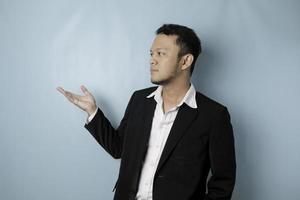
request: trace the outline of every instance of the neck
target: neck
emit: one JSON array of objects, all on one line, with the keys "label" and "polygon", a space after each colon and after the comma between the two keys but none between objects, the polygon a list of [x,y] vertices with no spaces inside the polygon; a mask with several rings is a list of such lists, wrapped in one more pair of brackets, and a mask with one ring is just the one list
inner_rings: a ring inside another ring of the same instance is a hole
[{"label": "neck", "polygon": [[186,81],[175,82],[171,82],[166,85],[163,85],[162,92],[162,96],[163,100],[166,104],[175,105],[179,103],[183,98],[190,87],[190,80],[186,80]]}]

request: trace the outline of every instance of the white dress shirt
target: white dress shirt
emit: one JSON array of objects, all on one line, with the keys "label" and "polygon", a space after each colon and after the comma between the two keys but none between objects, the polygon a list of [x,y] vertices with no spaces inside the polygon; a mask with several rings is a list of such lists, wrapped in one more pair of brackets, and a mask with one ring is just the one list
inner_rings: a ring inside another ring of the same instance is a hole
[{"label": "white dress shirt", "polygon": [[[137,200],[152,200],[153,179],[156,171],[157,166],[170,131],[177,114],[179,107],[184,103],[185,103],[192,108],[197,108],[196,99],[196,91],[192,83],[191,84],[189,89],[187,92],[181,101],[181,102],[171,109],[168,112],[164,113],[163,108],[162,90],[162,86],[158,86],[156,90],[146,97],[149,98],[154,97],[157,103],[154,114],[153,118],[151,131],[148,146],[148,148],[143,165],[139,182],[138,191],[136,197]],[[95,115],[97,110],[87,119],[87,124],[92,120]]]},{"label": "white dress shirt", "polygon": [[97,112],[98,108],[97,106],[97,108],[87,119],[86,125],[87,124],[93,119]]}]

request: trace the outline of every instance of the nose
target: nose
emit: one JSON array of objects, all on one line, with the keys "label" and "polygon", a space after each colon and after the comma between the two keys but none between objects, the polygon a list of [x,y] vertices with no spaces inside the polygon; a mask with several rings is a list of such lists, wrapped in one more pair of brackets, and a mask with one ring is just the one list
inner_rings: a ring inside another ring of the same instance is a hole
[{"label": "nose", "polygon": [[153,56],[150,58],[150,62],[151,66],[157,64],[157,62],[153,57]]}]

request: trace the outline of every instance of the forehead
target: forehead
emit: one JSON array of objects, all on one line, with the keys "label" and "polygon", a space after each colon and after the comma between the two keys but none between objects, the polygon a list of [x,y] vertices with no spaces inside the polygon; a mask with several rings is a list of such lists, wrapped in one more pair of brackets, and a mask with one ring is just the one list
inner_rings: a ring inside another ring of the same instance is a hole
[{"label": "forehead", "polygon": [[179,48],[178,47],[176,43],[177,36],[176,35],[172,35],[158,34],[154,39],[151,48],[151,50],[162,49],[170,50],[175,49]]}]

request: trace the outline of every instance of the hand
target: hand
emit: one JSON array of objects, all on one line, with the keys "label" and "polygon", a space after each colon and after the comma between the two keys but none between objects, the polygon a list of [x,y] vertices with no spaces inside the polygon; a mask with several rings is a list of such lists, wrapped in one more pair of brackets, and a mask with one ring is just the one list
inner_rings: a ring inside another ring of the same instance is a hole
[{"label": "hand", "polygon": [[84,94],[84,96],[77,95],[65,90],[61,87],[57,87],[56,89],[60,92],[72,103],[89,114],[87,115],[90,116],[97,108],[95,99],[91,93],[82,85],[81,84],[81,89]]}]

